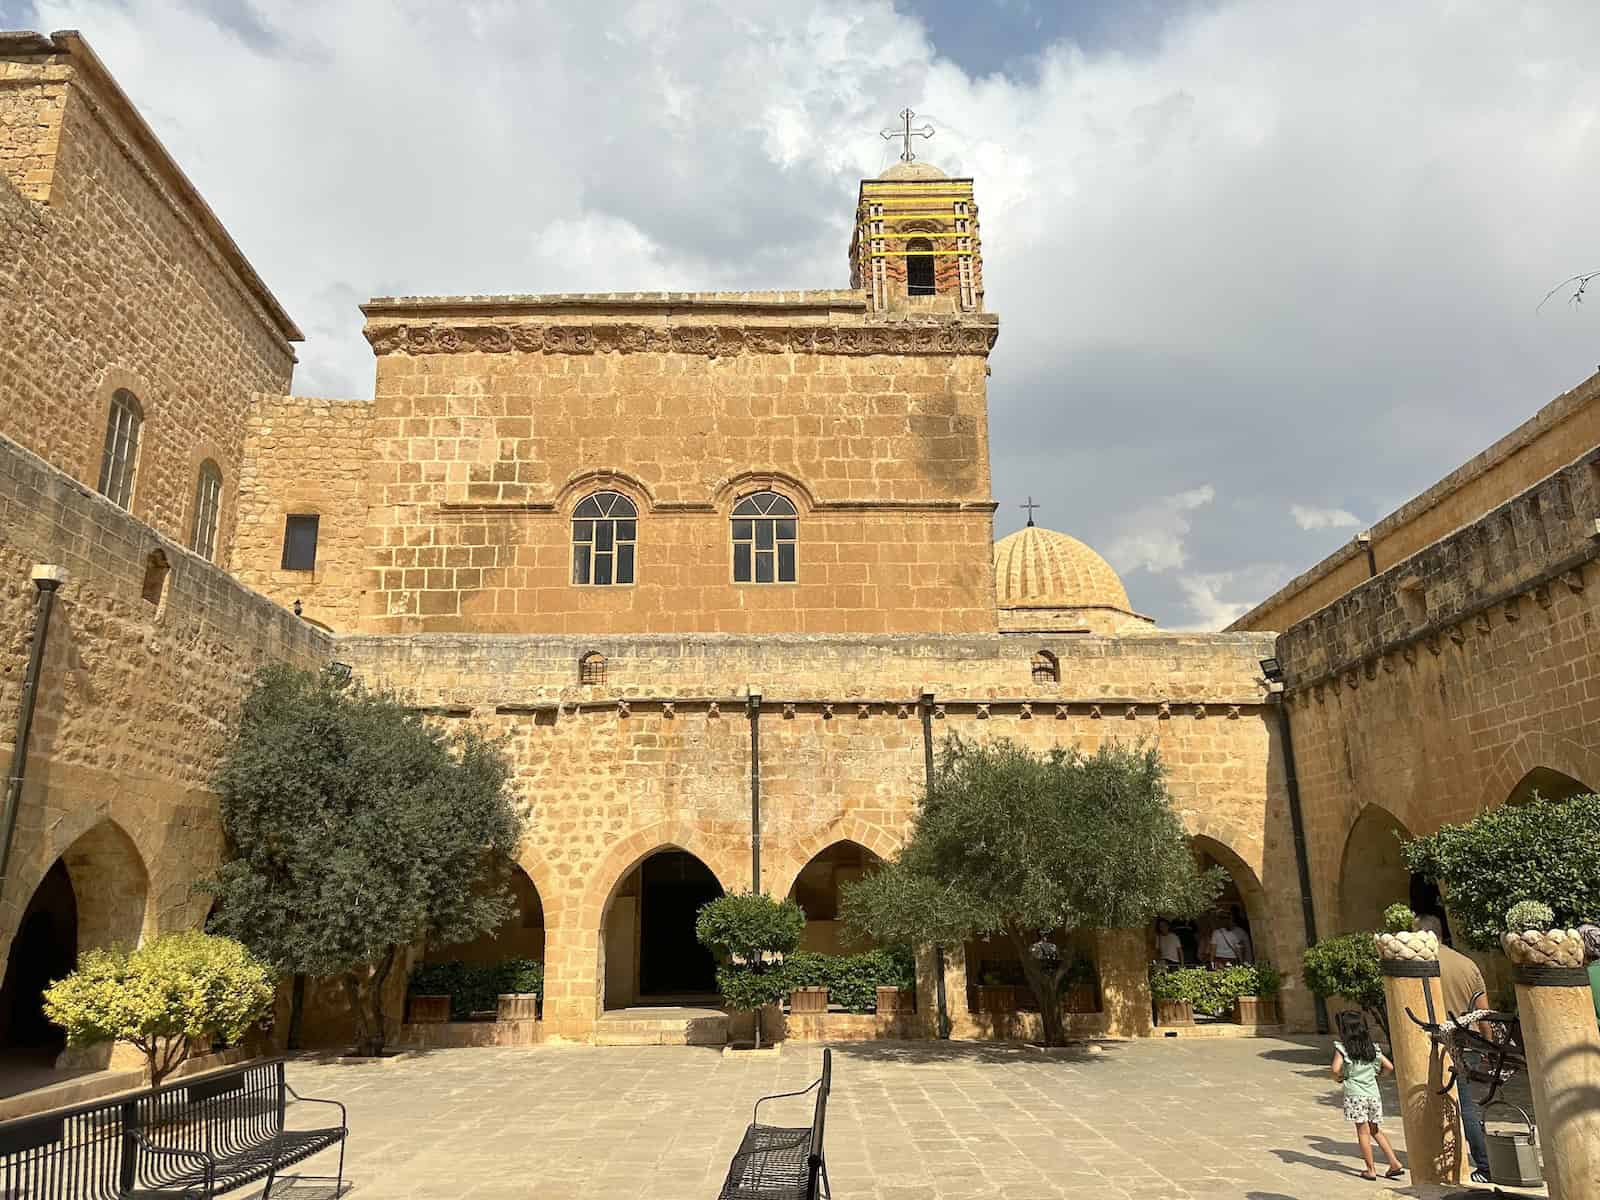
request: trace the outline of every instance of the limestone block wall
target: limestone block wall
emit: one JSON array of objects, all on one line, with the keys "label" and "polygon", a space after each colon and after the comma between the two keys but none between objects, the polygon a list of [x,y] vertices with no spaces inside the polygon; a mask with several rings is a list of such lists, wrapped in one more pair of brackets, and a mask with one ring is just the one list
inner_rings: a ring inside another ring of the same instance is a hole
[{"label": "limestone block wall", "polygon": [[[97,484],[111,396],[120,387],[135,393],[145,414],[131,503],[132,514],[187,545],[200,464],[210,457],[222,471],[224,494],[215,560],[225,563],[233,528],[233,504],[250,393],[287,391],[294,358],[289,340],[300,337],[214,217],[80,38],[67,36],[0,41],[0,206],[6,231],[0,272],[9,275],[0,302],[0,431],[91,487]],[[18,216],[18,200],[33,213],[29,221]]]},{"label": "limestone block wall", "polygon": [[[238,523],[232,559],[233,573],[242,583],[288,607],[300,599],[304,616],[334,631],[355,630],[366,583],[365,551],[368,532],[367,480],[371,469],[372,402],[258,395],[251,408],[239,478]],[[282,570],[286,517],[290,514],[315,514],[320,518],[314,571]]]},{"label": "limestone block wall", "polygon": [[[69,573],[52,613],[10,874],[0,899],[0,971],[23,908],[55,860],[64,854],[80,906],[80,944],[87,945],[200,924],[208,906],[189,886],[217,863],[222,841],[210,779],[238,701],[256,665],[272,660],[313,666],[331,657],[331,640],[140,522],[10,440],[0,436],[0,761],[9,762],[34,617],[33,564],[54,562]],[[169,566],[156,599],[146,598],[152,554],[163,555]]]},{"label": "limestone block wall", "polygon": [[[1264,955],[1292,967],[1302,945],[1296,877],[1275,719],[1266,708],[1257,666],[1271,639],[1257,635],[1043,638],[1062,665],[1060,686],[1035,687],[1030,673],[1034,641],[1005,637],[528,637],[427,635],[341,638],[338,651],[365,679],[392,682],[441,719],[478,721],[505,735],[532,824],[520,858],[543,902],[547,941],[546,1029],[559,1036],[587,1037],[602,1004],[606,965],[600,932],[612,893],[641,859],[667,845],[691,851],[732,891],[751,883],[751,689],[759,693],[762,887],[784,895],[812,856],[847,838],[886,858],[899,846],[925,780],[921,695],[933,691],[932,736],[1009,737],[1039,748],[1071,744],[1088,750],[1108,739],[1155,739],[1170,770],[1173,795],[1187,827],[1238,873]],[[603,684],[579,685],[577,659],[590,651],[606,656]],[[1293,1021],[1309,1022],[1310,1005],[1293,983],[1285,999]],[[964,1006],[964,989],[953,989],[951,1003]]]},{"label": "limestone block wall", "polygon": [[[1595,519],[1600,512],[1600,456],[1592,451],[1288,629],[1276,642],[1288,675],[1288,694],[1319,923],[1332,933],[1346,912],[1371,910],[1383,897],[1362,905],[1360,893],[1384,869],[1383,848],[1353,834],[1359,822],[1419,835],[1508,801],[1534,770],[1556,773],[1587,791],[1600,786],[1600,756],[1593,736],[1600,719],[1600,661],[1596,655],[1597,590]],[[1404,884],[1390,869],[1391,890]]]},{"label": "limestone block wall", "polygon": [[[533,298],[533,309],[553,307],[560,319],[534,321],[508,300],[460,298],[472,321],[450,316],[452,301],[373,301],[366,330],[379,354],[373,426],[371,577],[361,625],[370,632],[779,632],[978,632],[994,630],[990,491],[984,370],[994,322],[946,319],[942,325],[868,326],[851,311],[817,325],[817,314],[862,306],[857,293],[821,293],[822,300],[668,298],[631,307],[620,298]],[[600,488],[622,492],[640,509],[637,583],[591,588],[572,584],[571,514],[579,499]],[[797,581],[791,585],[734,584],[728,513],[737,497],[766,487],[784,493],[799,509]],[[581,325],[568,307],[594,315]]]}]

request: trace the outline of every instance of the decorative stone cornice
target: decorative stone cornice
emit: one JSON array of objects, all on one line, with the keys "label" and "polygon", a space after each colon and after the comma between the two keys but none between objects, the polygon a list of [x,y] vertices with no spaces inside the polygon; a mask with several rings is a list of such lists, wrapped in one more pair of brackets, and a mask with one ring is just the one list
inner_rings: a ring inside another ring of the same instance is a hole
[{"label": "decorative stone cornice", "polygon": [[670,352],[718,357],[752,354],[804,353],[846,355],[987,355],[997,339],[998,325],[991,320],[949,319],[913,323],[772,325],[737,322],[689,325],[658,325],[626,322],[485,324],[456,322],[418,324],[369,322],[364,333],[376,354],[540,353],[578,355],[605,353]]}]

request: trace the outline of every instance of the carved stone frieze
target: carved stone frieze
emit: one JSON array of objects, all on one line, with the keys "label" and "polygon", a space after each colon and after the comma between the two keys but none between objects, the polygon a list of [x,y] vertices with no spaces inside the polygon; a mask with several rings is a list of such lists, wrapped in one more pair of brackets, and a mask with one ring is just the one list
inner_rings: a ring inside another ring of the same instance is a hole
[{"label": "carved stone frieze", "polygon": [[752,354],[808,353],[846,355],[987,355],[997,339],[998,326],[946,320],[924,323],[896,323],[891,325],[771,326],[729,324],[662,327],[632,323],[576,324],[369,324],[364,333],[376,354],[536,353],[567,354],[673,352],[713,357]]}]

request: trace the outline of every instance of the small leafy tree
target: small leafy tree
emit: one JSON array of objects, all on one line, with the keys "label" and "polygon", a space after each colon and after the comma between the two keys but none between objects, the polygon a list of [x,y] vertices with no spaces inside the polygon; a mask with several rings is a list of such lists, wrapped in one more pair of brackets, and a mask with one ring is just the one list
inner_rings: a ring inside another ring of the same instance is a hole
[{"label": "small leafy tree", "polygon": [[787,988],[782,958],[796,950],[805,926],[805,913],[792,899],[779,902],[762,893],[725,894],[701,907],[696,922],[696,938],[718,958],[717,984],[725,1003],[734,1011],[752,1011],[755,1015],[755,1045],[760,1048],[760,1008],[779,1001]]},{"label": "small leafy tree", "polygon": [[1157,914],[1190,915],[1205,911],[1222,887],[1222,871],[1199,872],[1181,823],[1170,804],[1159,754],[1152,745],[1106,744],[1091,755],[1062,748],[1039,755],[1005,739],[979,744],[948,740],[907,842],[894,861],[844,889],[843,916],[852,931],[891,943],[957,945],[976,935],[1002,935],[1012,942],[1042,1014],[1045,1044],[1063,1042],[1061,987],[1072,967],[1057,936],[1084,927],[1144,926]]},{"label": "small leafy tree", "polygon": [[1381,1026],[1386,1036],[1389,1032],[1379,956],[1375,940],[1370,933],[1356,932],[1323,939],[1305,950],[1302,960],[1302,977],[1308,989],[1321,1000],[1338,995],[1356,1004]]},{"label": "small leafy tree", "polygon": [[342,680],[331,672],[311,673],[279,666],[264,669],[244,703],[240,723],[216,781],[231,858],[203,888],[219,897],[212,928],[239,939],[283,972],[341,978],[356,1023],[359,1052],[380,1054],[387,1037],[385,986],[407,946],[426,941],[450,946],[498,928],[515,909],[500,872],[520,837],[522,821],[508,786],[510,767],[495,745],[469,729],[449,736],[428,724],[395,693]]},{"label": "small leafy tree", "polygon": [[129,953],[119,948],[91,950],[81,956],[76,970],[44,991],[44,1012],[66,1030],[69,1045],[90,1045],[112,1040],[127,1042],[144,1054],[153,1088],[188,1058],[195,1047],[206,1048],[219,1038],[232,1044],[269,1011],[274,997],[275,971],[235,940],[193,931],[161,935]]},{"label": "small leafy tree", "polygon": [[1600,795],[1581,795],[1562,801],[1537,801],[1526,805],[1508,805],[1485,812],[1465,824],[1445,826],[1432,835],[1407,842],[1401,849],[1409,869],[1437,882],[1447,894],[1450,910],[1472,945],[1483,950],[1497,950],[1509,910],[1521,901],[1537,901],[1550,906],[1556,924],[1567,926],[1600,921]]}]

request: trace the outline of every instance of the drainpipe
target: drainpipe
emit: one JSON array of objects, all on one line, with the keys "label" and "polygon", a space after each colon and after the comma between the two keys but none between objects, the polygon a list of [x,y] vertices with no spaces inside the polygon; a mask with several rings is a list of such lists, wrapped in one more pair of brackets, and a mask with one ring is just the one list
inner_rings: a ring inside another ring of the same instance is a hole
[{"label": "drainpipe", "polygon": [[21,696],[11,764],[8,776],[3,816],[0,820],[0,898],[3,898],[27,762],[27,754],[49,624],[56,591],[66,579],[65,569],[54,565],[35,565],[30,575],[37,589],[36,618]]},{"label": "drainpipe", "polygon": [[[1277,710],[1283,752],[1288,801],[1300,889],[1305,941],[1307,948],[1316,942],[1317,934],[1309,862],[1290,724],[1289,706],[1281,684],[1275,684],[1269,700]],[[1318,999],[1314,1005],[1318,1032],[1324,1035],[1330,1031],[1325,1001]]]},{"label": "drainpipe", "polygon": [[1369,572],[1369,578],[1375,577],[1378,573],[1371,531],[1364,531],[1356,536],[1355,540],[1357,544],[1364,548]]},{"label": "drainpipe", "polygon": [[761,693],[752,687],[747,689],[747,712],[750,723],[750,764],[752,891],[759,893],[761,889],[761,854],[760,773],[760,727]]},{"label": "drainpipe", "polygon": [[[934,707],[934,692],[924,691],[921,696],[920,710],[923,739],[925,778],[925,793],[932,789],[934,774],[934,761],[932,723]],[[937,1032],[939,1039],[949,1039],[950,1025],[947,1009],[944,951],[942,945],[935,945]]]}]

